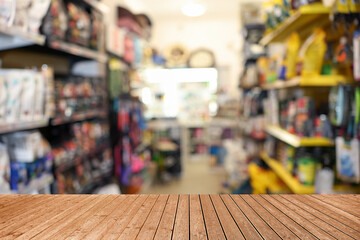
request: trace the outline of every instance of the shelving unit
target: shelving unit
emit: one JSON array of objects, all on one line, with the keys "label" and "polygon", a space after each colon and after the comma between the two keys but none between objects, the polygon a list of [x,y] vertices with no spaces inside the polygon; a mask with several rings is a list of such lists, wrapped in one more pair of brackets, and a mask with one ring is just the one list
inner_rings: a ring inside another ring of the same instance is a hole
[{"label": "shelving unit", "polygon": [[264,161],[279,177],[290,189],[293,193],[300,194],[311,194],[315,192],[315,188],[312,186],[307,186],[303,185],[288,172],[279,162],[274,159],[270,158],[265,152],[261,152],[261,157]]},{"label": "shelving unit", "polygon": [[273,125],[266,125],[265,128],[266,132],[276,138],[294,147],[308,147],[315,146],[330,147],[334,146],[334,142],[330,139],[321,137],[304,137],[302,138],[290,133],[279,126]]},{"label": "shelving unit", "polygon": [[296,31],[303,36],[309,33],[312,29],[316,27],[320,27],[328,23],[329,23],[329,18],[330,8],[326,8],[321,2],[301,7],[291,16],[287,19],[279,26],[274,30],[265,35],[260,41],[260,44],[264,46],[270,43],[275,42],[280,42],[286,39],[291,33]]},{"label": "shelving unit", "polygon": [[37,45],[44,46],[45,44],[46,37],[40,34],[36,33],[20,31],[20,30],[9,27],[5,25],[0,25],[0,35],[4,35],[2,36],[6,39],[4,40],[0,40],[0,50],[5,50],[5,49],[18,47],[37,44]]},{"label": "shelving unit", "polygon": [[276,89],[280,89],[296,87],[327,87],[336,86],[340,84],[351,84],[353,83],[353,79],[347,78],[346,76],[340,75],[319,75],[317,76],[303,76],[295,77],[289,80],[277,80],[276,82],[272,83],[267,83],[262,85],[261,88],[267,90]]},{"label": "shelving unit", "polygon": [[18,131],[34,129],[48,126],[49,122],[47,119],[45,120],[43,120],[31,122],[17,123],[2,125],[0,125],[0,134],[1,134]]},{"label": "shelving unit", "polygon": [[97,117],[103,118],[107,116],[107,112],[103,110],[94,110],[84,113],[77,113],[69,117],[55,117],[55,118],[50,120],[51,124],[52,125],[54,126],[63,124],[68,123],[74,122],[81,121]]},{"label": "shelving unit", "polygon": [[53,49],[65,52],[73,55],[82,57],[96,60],[100,62],[104,63],[108,60],[108,56],[106,54],[83,47],[80,46],[75,44],[69,43],[59,40],[49,40],[48,43],[49,47]]}]

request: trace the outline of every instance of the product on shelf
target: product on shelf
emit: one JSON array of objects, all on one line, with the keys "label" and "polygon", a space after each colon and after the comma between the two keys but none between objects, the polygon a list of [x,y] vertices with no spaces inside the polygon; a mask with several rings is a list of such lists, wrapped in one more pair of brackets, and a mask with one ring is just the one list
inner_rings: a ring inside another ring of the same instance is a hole
[{"label": "product on shelf", "polygon": [[354,138],[350,140],[347,140],[342,137],[336,137],[336,163],[338,175],[342,180],[359,183],[360,181],[360,144],[358,139]]},{"label": "product on shelf", "polygon": [[[11,174],[10,185],[12,191],[18,191],[22,188],[27,186],[32,187],[31,182],[45,175],[52,174],[53,157],[52,157],[50,144],[44,139],[38,131],[31,131],[29,132],[18,132],[2,136],[1,140],[5,145],[11,161],[10,165],[11,167]],[[32,191],[37,191],[41,189],[29,189]],[[46,183],[50,185],[50,182]]]},{"label": "product on shelf", "polygon": [[63,0],[51,0],[51,4],[49,10],[46,15],[43,21],[42,28],[41,26],[42,33],[51,38],[65,39],[67,30],[68,30],[68,18],[66,13],[66,9],[64,5]]},{"label": "product on shelf", "polygon": [[45,73],[40,73],[36,71],[28,70],[13,69],[11,70],[0,70],[0,78],[2,78],[2,82],[0,84],[0,92],[2,93],[0,97],[0,125],[11,123],[15,123],[30,122],[40,120],[48,120],[47,111],[48,106],[47,97],[48,93],[47,88],[49,78],[45,77]]},{"label": "product on shelf", "polygon": [[6,146],[0,143],[0,194],[7,194],[11,193],[10,190],[10,183],[9,185],[10,179],[10,162]]},{"label": "product on shelf", "polygon": [[95,110],[102,110],[103,106],[104,97],[105,91],[103,87],[102,79],[95,78],[77,77],[70,77],[68,78],[57,78],[55,86],[55,98],[57,103],[56,106],[56,117],[70,117],[79,113],[84,113]]},{"label": "product on shelf", "polygon": [[109,142],[109,131],[108,124],[100,121],[93,121],[89,122],[84,122],[73,124],[70,127],[71,136],[66,136],[62,141],[54,143],[54,146],[52,152],[54,156],[55,174],[57,182],[57,193],[85,193],[90,192],[95,188],[92,184],[100,183],[105,178],[111,175],[113,170],[113,162]]},{"label": "product on shelf", "polygon": [[90,17],[86,10],[79,5],[74,4],[76,3],[68,2],[66,5],[68,17],[68,25],[67,40],[70,42],[85,46],[89,46],[89,44],[91,33],[91,26]]}]

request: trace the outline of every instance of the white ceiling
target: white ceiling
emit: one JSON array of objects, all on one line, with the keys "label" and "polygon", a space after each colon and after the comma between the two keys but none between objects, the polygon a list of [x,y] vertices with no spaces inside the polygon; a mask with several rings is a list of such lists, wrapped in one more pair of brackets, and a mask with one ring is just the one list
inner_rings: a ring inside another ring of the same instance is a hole
[{"label": "white ceiling", "polygon": [[144,12],[150,15],[163,16],[182,16],[181,7],[188,2],[197,2],[202,4],[206,6],[207,10],[204,16],[218,16],[225,17],[228,15],[239,14],[240,3],[249,3],[260,2],[264,0],[122,0],[116,2],[121,2],[129,8],[135,13]]}]

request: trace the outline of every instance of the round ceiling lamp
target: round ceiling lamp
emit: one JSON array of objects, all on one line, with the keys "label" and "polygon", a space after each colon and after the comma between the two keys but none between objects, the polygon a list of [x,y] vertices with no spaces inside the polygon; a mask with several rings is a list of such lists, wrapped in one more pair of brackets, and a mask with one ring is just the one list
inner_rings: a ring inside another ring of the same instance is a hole
[{"label": "round ceiling lamp", "polygon": [[197,17],[203,15],[206,11],[206,7],[203,5],[198,3],[190,2],[186,4],[181,9],[183,14],[190,17]]}]

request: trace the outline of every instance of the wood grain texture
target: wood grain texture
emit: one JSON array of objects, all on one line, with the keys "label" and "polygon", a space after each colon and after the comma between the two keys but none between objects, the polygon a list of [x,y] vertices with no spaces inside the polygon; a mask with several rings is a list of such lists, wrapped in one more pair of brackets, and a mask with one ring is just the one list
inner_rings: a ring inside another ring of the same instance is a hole
[{"label": "wood grain texture", "polygon": [[207,237],[206,229],[205,228],[204,219],[200,202],[200,199],[198,195],[190,195],[190,239],[206,239]]},{"label": "wood grain texture", "polygon": [[208,237],[209,240],[216,239],[226,239],[221,225],[220,222],[209,195],[200,195],[200,198],[203,211],[206,228]]},{"label": "wood grain texture", "polygon": [[170,195],[163,213],[162,218],[159,225],[154,239],[171,239],[173,231],[173,226],[175,219],[177,208],[178,200],[179,196],[177,195]]},{"label": "wood grain texture", "polygon": [[359,195],[349,195],[0,195],[0,239],[146,239],[278,239],[360,239]]},{"label": "wood grain texture", "polygon": [[190,216],[189,215],[189,196],[187,195],[180,195],[179,199],[177,212],[174,226],[174,230],[172,239],[178,240],[182,240],[189,239],[189,230],[190,232],[189,220]]}]

